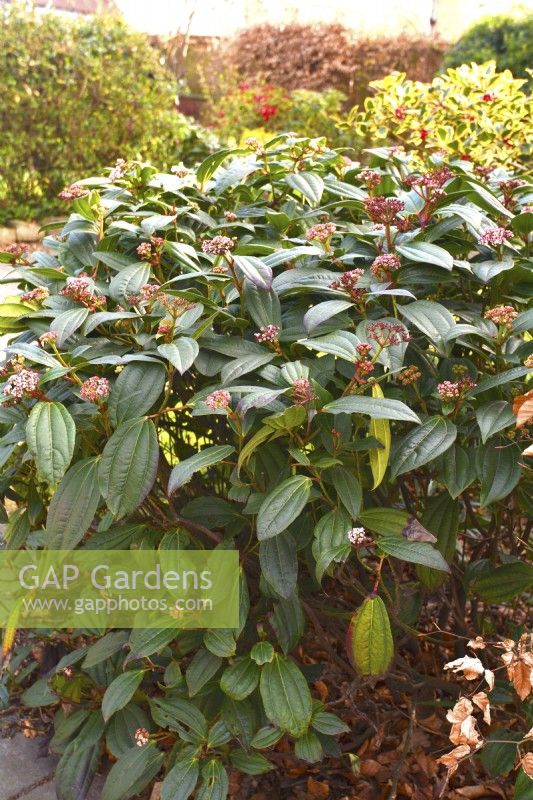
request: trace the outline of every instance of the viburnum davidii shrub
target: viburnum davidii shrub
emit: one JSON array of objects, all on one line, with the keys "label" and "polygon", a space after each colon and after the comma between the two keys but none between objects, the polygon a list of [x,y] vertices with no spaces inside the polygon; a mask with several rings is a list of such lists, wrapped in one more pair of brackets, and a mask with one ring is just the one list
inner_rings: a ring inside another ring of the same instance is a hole
[{"label": "viburnum davidii shrub", "polygon": [[[375,151],[373,170],[351,164],[320,141],[279,136],[266,145],[212,155],[194,173],[162,174],[147,164],[130,163],[76,185],[69,218],[40,253],[5,253],[20,291],[0,307],[1,330],[10,337],[1,388],[1,494],[10,501],[6,532],[7,548],[237,548],[242,565],[240,626],[232,631],[133,630],[40,632],[14,643],[13,629],[4,634],[5,675],[26,706],[39,707],[56,728],[51,747],[61,754],[57,777],[59,798],[82,798],[104,752],[114,760],[102,800],[127,800],[160,774],[163,800],[187,798],[225,798],[231,769],[257,776],[295,757],[310,762],[341,754],[335,739],[349,727],[326,706],[327,694],[314,685],[323,666],[307,659],[308,628],[342,665],[345,636],[352,666],[347,681],[384,681],[393,663],[396,682],[404,664],[438,640],[438,628],[505,642],[508,675],[522,675],[517,696],[499,670],[499,698],[504,697],[503,725],[513,718],[510,767],[525,755],[528,726],[519,705],[530,693],[531,649],[523,628],[533,573],[526,559],[531,497],[528,376],[533,366],[530,245],[532,185],[503,172],[478,180],[467,162],[437,163],[423,173],[409,173],[395,152]],[[452,741],[463,749],[443,762],[451,767],[477,753],[491,728],[469,705],[455,711]],[[29,655],[33,641],[45,642],[46,666],[41,672]],[[478,650],[481,673],[492,668],[491,651]],[[424,698],[446,689],[443,671]]]},{"label": "viburnum davidii shrub", "polygon": [[374,144],[379,140],[391,144],[400,144],[412,150],[417,150],[422,157],[441,151],[451,157],[458,157],[488,166],[525,164],[531,160],[531,143],[533,139],[533,99],[523,90],[527,80],[515,78],[509,70],[498,72],[495,62],[465,64],[435,77],[430,84],[407,79],[405,73],[396,72],[370,84],[374,94],[365,100],[363,107],[354,106],[344,127],[351,128],[356,135]]}]

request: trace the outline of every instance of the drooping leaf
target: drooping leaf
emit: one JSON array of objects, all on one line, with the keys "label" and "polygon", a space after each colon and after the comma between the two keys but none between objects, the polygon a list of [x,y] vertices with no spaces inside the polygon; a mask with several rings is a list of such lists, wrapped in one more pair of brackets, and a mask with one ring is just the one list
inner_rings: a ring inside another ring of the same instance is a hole
[{"label": "drooping leaf", "polygon": [[362,675],[379,675],[386,672],[392,660],[394,653],[393,641],[388,614],[382,599],[378,596],[372,596],[365,599],[352,618],[348,638],[348,653],[357,671]]},{"label": "drooping leaf", "polygon": [[73,309],[65,311],[57,316],[53,321],[50,327],[51,331],[57,334],[57,346],[62,347],[72,335],[80,328],[87,318],[89,314],[88,308],[84,308]]},{"label": "drooping leaf", "polygon": [[476,417],[481,433],[483,444],[492,436],[502,430],[511,425],[516,424],[516,419],[511,406],[507,401],[493,401],[479,407],[476,411]]},{"label": "drooping leaf", "polygon": [[95,515],[100,499],[100,492],[97,479],[98,471],[98,462],[94,457],[77,462],[69,469],[60,482],[50,502],[46,522],[46,539],[47,547],[51,549],[74,549],[88,530]]},{"label": "drooping leaf", "polygon": [[480,502],[481,506],[487,506],[507,496],[514,488],[520,479],[522,472],[519,461],[520,453],[518,447],[507,441],[503,440],[485,445],[481,454],[480,474],[481,484]]},{"label": "drooping leaf", "polygon": [[196,755],[192,755],[185,757],[181,755],[172,768],[165,777],[161,786],[161,800],[188,800],[192,793],[197,783],[199,775],[199,763]]},{"label": "drooping leaf", "polygon": [[271,287],[273,274],[272,273],[272,268],[260,259],[252,256],[244,256],[234,255],[234,262],[238,273],[240,273],[255,286],[260,289],[269,290]]},{"label": "drooping leaf", "polygon": [[118,427],[105,446],[99,466],[99,487],[109,509],[118,519],[132,512],[140,505],[151,489],[156,477],[159,457],[159,450],[156,429],[151,419],[130,419]]},{"label": "drooping leaf", "polygon": [[[370,466],[374,482],[372,487],[374,491],[382,482],[389,462],[391,446],[391,434],[389,421],[384,419],[377,419],[373,418],[370,422],[369,431],[369,435],[376,439],[380,446],[369,451],[369,456]],[[383,393],[379,384],[373,384],[372,389],[372,394],[373,398],[383,399]]]},{"label": "drooping leaf", "polygon": [[162,344],[158,346],[158,352],[168,360],[178,371],[182,376],[192,366],[199,352],[199,346],[197,342],[189,337],[182,336],[173,342],[168,344]]},{"label": "drooping leaf", "polygon": [[533,565],[521,561],[517,561],[493,568],[485,575],[475,579],[470,585],[470,590],[486,601],[492,603],[503,603],[511,600],[523,593],[533,590]]},{"label": "drooping leaf", "polygon": [[350,514],[353,519],[356,519],[360,511],[362,500],[362,490],[358,479],[354,471],[342,466],[334,466],[327,472],[328,476],[336,490],[342,504]]},{"label": "drooping leaf", "polygon": [[298,191],[308,200],[311,205],[319,205],[324,189],[324,183],[322,179],[318,174],[309,172],[300,172],[298,173],[291,173],[287,175],[285,179],[287,184],[293,189]]},{"label": "drooping leaf", "polygon": [[64,475],[72,459],[76,435],[76,428],[73,418],[65,407],[60,402],[38,402],[31,411],[26,428],[26,437],[29,449],[34,456],[39,477],[54,487]]},{"label": "drooping leaf", "polygon": [[384,536],[379,539],[379,548],[384,552],[400,560],[423,565],[438,570],[445,572],[449,572],[450,568],[440,552],[428,542],[421,542],[411,541],[395,536]]},{"label": "drooping leaf", "polygon": [[426,419],[419,427],[412,430],[394,443],[392,451],[390,464],[392,477],[395,478],[400,475],[417,468],[435,459],[449,449],[456,439],[457,433],[457,428],[451,421],[439,416],[433,416]]},{"label": "drooping leaf", "polygon": [[285,531],[277,535],[260,542],[259,549],[259,556],[262,574],[279,595],[285,598],[290,597],[296,586],[298,571],[298,566],[295,541],[289,531]]},{"label": "drooping leaf", "polygon": [[120,373],[112,388],[108,402],[109,413],[112,424],[116,426],[131,419],[138,418],[150,410],[161,394],[165,385],[166,373],[162,364],[156,363],[133,363],[127,365]]},{"label": "drooping leaf", "polygon": [[373,419],[386,419],[401,420],[420,423],[418,415],[414,412],[404,403],[400,401],[387,398],[383,399],[371,397],[351,395],[337,399],[325,405],[323,411],[334,414],[341,413],[349,413],[364,414],[369,416]]},{"label": "drooping leaf", "polygon": [[242,700],[250,695],[255,689],[258,684],[260,675],[260,670],[256,663],[248,656],[243,656],[238,659],[222,673],[220,684],[222,691],[235,700]]},{"label": "drooping leaf", "polygon": [[257,536],[260,541],[278,535],[288,527],[300,514],[308,501],[311,490],[311,478],[297,475],[282,481],[264,500],[259,509],[257,517]]},{"label": "drooping leaf", "polygon": [[101,709],[104,720],[107,722],[115,712],[121,709],[128,704],[142,681],[144,674],[144,670],[133,670],[127,671],[115,678],[107,688],[102,700],[102,704]]},{"label": "drooping leaf", "polygon": [[453,266],[453,256],[444,248],[427,242],[419,241],[414,241],[408,244],[398,245],[395,249],[407,259],[411,261],[433,264],[448,270],[452,270]]},{"label": "drooping leaf", "polygon": [[454,444],[445,452],[440,461],[440,469],[443,482],[452,498],[456,498],[467,488],[471,485],[476,478],[476,472],[474,463],[468,452],[458,444]]},{"label": "drooping leaf", "polygon": [[307,730],[311,721],[312,711],[311,697],[307,682],[299,669],[292,661],[280,655],[276,655],[272,661],[264,665],[261,672],[260,690],[266,715],[274,725],[296,737],[303,735]]},{"label": "drooping leaf", "polygon": [[108,775],[103,788],[101,798],[103,800],[127,800],[144,789],[159,771],[164,758],[163,752],[159,751],[153,741],[142,747],[135,746],[123,754],[112,767]]},{"label": "drooping leaf", "polygon": [[169,479],[168,490],[168,494],[172,495],[177,489],[186,484],[197,471],[204,469],[219,463],[229,456],[234,452],[234,447],[227,445],[216,445],[205,448],[197,454],[182,461],[173,468]]}]

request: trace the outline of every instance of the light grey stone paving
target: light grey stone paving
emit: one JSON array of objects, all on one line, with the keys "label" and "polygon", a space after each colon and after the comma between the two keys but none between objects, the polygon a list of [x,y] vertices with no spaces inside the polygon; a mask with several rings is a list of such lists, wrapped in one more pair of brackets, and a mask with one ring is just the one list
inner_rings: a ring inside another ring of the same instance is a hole
[{"label": "light grey stone paving", "polygon": [[[58,759],[50,756],[40,757],[42,739],[29,739],[20,734],[10,739],[0,739],[0,800],[56,800],[56,796],[53,778],[54,770]],[[103,783],[103,779],[98,775],[92,786],[87,800],[99,800]]]}]

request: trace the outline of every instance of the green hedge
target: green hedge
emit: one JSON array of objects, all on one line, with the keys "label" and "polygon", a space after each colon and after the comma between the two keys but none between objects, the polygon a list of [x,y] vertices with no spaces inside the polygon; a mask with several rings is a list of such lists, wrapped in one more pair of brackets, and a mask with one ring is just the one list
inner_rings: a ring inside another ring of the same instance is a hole
[{"label": "green hedge", "polygon": [[523,17],[514,17],[503,15],[488,17],[470,28],[456,44],[446,55],[444,61],[444,68],[457,67],[465,63],[475,62],[481,63],[491,60],[495,61],[499,72],[509,68],[516,77],[531,77],[526,70],[533,66],[531,56],[531,43],[533,39],[533,13]]},{"label": "green hedge", "polygon": [[170,74],[159,62],[159,56],[144,36],[133,32],[116,16],[105,16],[73,20],[54,14],[37,14],[18,4],[0,8],[0,80],[3,95],[2,136],[0,140],[0,219],[34,216],[41,217],[58,208],[57,193],[81,174],[100,172],[103,165],[112,164],[117,158],[148,157],[168,166],[182,158],[184,143],[188,148],[202,143],[201,134],[192,122],[175,111],[175,85]]}]

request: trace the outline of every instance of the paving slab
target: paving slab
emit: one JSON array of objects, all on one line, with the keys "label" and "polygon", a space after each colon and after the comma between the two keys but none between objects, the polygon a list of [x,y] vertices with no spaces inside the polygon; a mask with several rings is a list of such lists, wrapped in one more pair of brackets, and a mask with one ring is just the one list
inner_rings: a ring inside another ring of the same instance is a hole
[{"label": "paving slab", "polygon": [[39,757],[40,740],[26,738],[22,734],[18,734],[10,739],[0,739],[0,800],[8,800],[19,795],[30,787],[34,787],[41,781],[51,779],[55,767],[56,759],[49,757]]},{"label": "paving slab", "polygon": [[[58,757],[46,756],[41,756],[43,739],[29,739],[20,734],[10,739],[0,739],[0,800],[56,800],[55,787],[53,777]],[[89,793],[87,800],[99,800],[104,779],[97,775]]]}]

